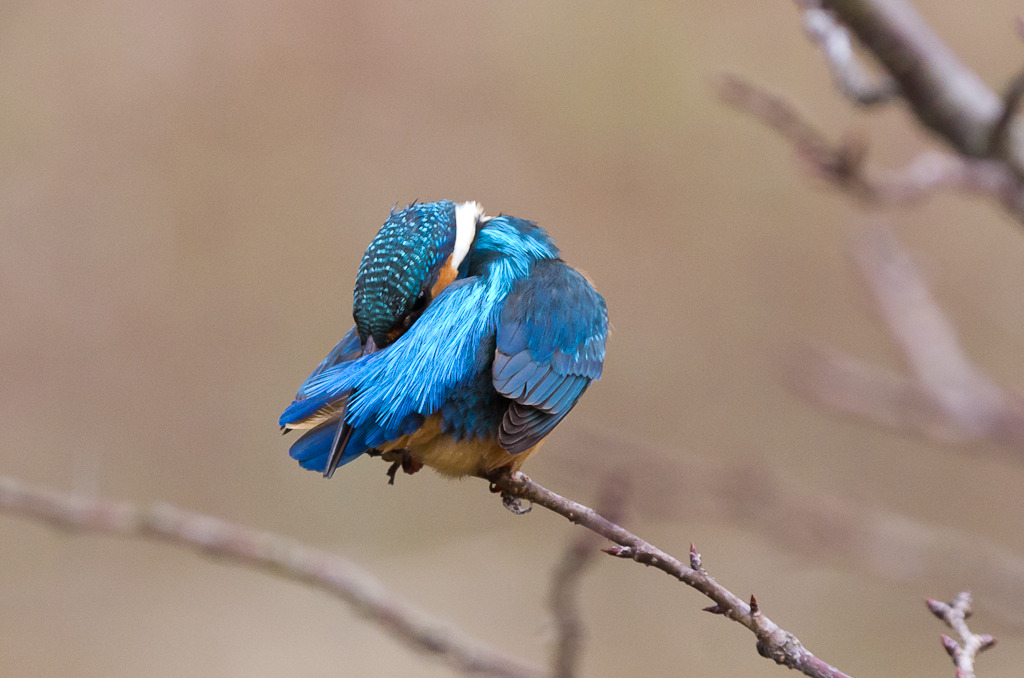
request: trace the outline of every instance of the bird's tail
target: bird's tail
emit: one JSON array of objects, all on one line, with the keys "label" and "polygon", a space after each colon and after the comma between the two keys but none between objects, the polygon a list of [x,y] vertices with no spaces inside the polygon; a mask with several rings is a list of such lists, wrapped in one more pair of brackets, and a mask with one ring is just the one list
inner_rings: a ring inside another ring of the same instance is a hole
[{"label": "bird's tail", "polygon": [[[320,424],[309,431],[293,444],[289,451],[290,456],[297,461],[304,468],[322,473],[328,469],[328,464],[331,460],[332,452],[341,424],[340,418],[336,418]],[[359,456],[366,450],[366,446],[358,441],[349,439],[337,460],[336,466],[344,465]]]}]

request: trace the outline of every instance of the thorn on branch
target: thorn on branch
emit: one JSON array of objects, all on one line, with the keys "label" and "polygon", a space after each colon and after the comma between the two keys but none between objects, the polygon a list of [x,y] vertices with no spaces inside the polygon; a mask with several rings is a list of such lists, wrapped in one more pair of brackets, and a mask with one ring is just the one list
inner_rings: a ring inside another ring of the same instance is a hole
[{"label": "thorn on branch", "polygon": [[934,615],[941,620],[944,620],[946,612],[948,608],[948,604],[929,598],[925,600],[927,606],[932,613]]},{"label": "thorn on branch", "polygon": [[960,652],[960,648],[957,642],[947,635],[943,634],[940,634],[940,641],[946,651],[954,660],[955,663]]}]

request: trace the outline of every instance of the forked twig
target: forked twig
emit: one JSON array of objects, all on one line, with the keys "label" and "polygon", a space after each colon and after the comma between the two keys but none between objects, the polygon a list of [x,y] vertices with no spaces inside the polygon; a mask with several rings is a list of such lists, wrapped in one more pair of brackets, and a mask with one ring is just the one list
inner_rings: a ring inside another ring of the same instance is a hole
[{"label": "forked twig", "polygon": [[830,140],[798,111],[795,105],[780,95],[751,83],[736,75],[723,75],[718,81],[718,95],[724,102],[768,126],[789,142],[796,151],[799,158],[818,176],[861,200],[877,205],[901,205],[912,204],[941,191],[954,191],[995,199],[1020,220],[1024,222],[1024,185],[1004,163],[997,160],[967,157],[953,153],[933,151],[923,152],[902,168],[890,169],[875,167],[866,162],[866,145],[853,137],[839,143]]},{"label": "forked twig", "polygon": [[932,599],[926,599],[926,604],[931,612],[957,634],[959,641],[943,634],[940,637],[943,646],[953,661],[957,669],[957,678],[975,678],[974,663],[979,653],[992,647],[996,642],[995,638],[987,634],[975,634],[969,628],[965,620],[972,614],[972,598],[969,592],[965,591],[958,594],[949,604]]}]

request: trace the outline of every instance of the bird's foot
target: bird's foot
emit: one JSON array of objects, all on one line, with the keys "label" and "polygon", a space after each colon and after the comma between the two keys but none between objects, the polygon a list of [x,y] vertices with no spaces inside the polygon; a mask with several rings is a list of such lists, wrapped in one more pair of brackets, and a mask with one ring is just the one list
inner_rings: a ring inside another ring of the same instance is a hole
[{"label": "bird's foot", "polygon": [[520,498],[504,492],[501,495],[502,505],[511,512],[516,515],[523,515],[530,512],[532,509],[532,502],[527,501],[525,502]]},{"label": "bird's foot", "polygon": [[414,457],[408,449],[404,448],[400,450],[393,450],[382,453],[378,451],[376,456],[379,456],[386,461],[392,462],[386,474],[388,477],[388,485],[394,485],[397,472],[400,467],[406,475],[411,475],[422,469],[423,465],[422,461]]},{"label": "bird's foot", "polygon": [[493,493],[500,493],[502,504],[509,511],[517,515],[522,515],[528,513],[532,510],[532,502],[526,501],[502,489],[500,485],[500,480],[507,475],[513,472],[508,468],[500,468],[494,470],[481,472],[479,475],[489,482],[489,490]]}]

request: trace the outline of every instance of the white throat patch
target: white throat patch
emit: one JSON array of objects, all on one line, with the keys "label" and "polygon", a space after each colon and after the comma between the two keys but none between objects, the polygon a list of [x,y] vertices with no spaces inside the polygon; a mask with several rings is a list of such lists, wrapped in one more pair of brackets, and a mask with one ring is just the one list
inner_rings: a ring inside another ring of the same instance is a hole
[{"label": "white throat patch", "polygon": [[456,227],[456,235],[454,247],[451,257],[451,268],[458,269],[466,255],[475,237],[477,222],[485,215],[482,206],[473,200],[456,205],[455,209]]}]

